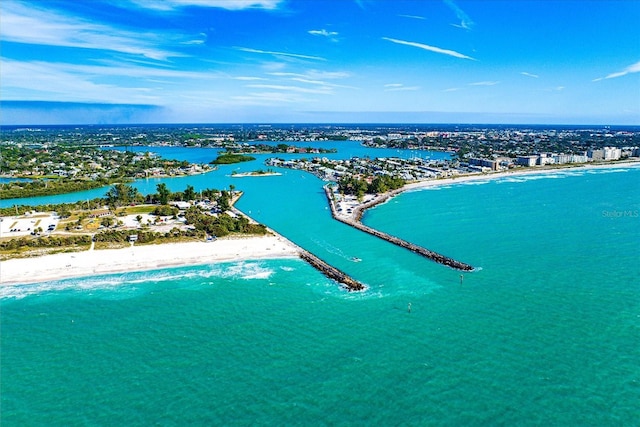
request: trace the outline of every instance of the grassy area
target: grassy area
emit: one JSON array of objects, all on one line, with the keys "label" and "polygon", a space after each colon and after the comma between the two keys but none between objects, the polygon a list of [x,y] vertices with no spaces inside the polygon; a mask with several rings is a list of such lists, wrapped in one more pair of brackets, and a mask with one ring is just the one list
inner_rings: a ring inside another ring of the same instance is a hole
[{"label": "grassy area", "polygon": [[68,253],[85,251],[89,249],[89,245],[75,245],[73,246],[67,246],[62,248],[58,247],[51,247],[47,248],[37,247],[25,247],[15,250],[0,250],[0,260],[4,261],[10,259],[36,257],[60,253]]},{"label": "grassy area", "polygon": [[85,224],[84,222],[84,228],[89,231],[96,231],[101,224],[100,225],[100,220],[95,218],[91,218],[93,219],[89,219]]},{"label": "grassy area", "polygon": [[126,242],[95,242],[94,250],[116,249],[125,248],[130,246],[130,243]]},{"label": "grassy area", "polygon": [[152,212],[157,206],[155,205],[138,205],[134,206],[130,206],[122,208],[119,208],[117,211],[119,214],[123,209],[127,215],[138,214],[148,214]]},{"label": "grassy area", "polygon": [[[133,246],[142,246],[162,244],[172,243],[193,242],[200,242],[204,240],[202,238],[190,237],[182,236],[184,237],[160,237],[150,242],[143,243],[141,242],[136,242]],[[94,248],[95,250],[112,249],[116,249],[125,248],[130,246],[130,242],[96,242]]]}]

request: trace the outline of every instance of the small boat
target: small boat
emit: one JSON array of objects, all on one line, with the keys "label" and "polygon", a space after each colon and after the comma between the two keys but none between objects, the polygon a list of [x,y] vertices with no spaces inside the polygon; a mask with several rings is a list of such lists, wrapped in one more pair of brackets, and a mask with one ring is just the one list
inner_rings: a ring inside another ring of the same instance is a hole
[{"label": "small boat", "polygon": [[354,262],[359,262],[363,260],[357,257],[353,257],[350,259]]}]

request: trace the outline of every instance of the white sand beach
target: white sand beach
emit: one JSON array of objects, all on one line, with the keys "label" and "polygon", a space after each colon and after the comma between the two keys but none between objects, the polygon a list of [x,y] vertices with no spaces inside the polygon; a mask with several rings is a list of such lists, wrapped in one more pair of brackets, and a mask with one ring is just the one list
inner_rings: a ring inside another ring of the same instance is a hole
[{"label": "white sand beach", "polygon": [[[224,238],[209,242],[174,243],[154,245],[134,246],[121,249],[101,250],[91,250],[80,252],[46,255],[38,257],[6,260],[0,263],[0,286],[24,283],[35,283],[66,278],[88,276],[100,274],[150,270],[159,268],[242,260],[291,257],[297,257],[301,249],[280,235],[250,237]],[[401,189],[380,195],[361,204],[355,200],[347,202],[351,208],[337,214],[341,218],[352,221],[359,217],[362,211],[402,192],[437,186],[523,175],[563,173],[599,168],[615,168],[640,167],[640,162],[631,162],[578,166],[570,168],[539,169],[534,168],[512,171],[470,175],[444,179],[437,179],[408,184]]]},{"label": "white sand beach", "polygon": [[205,264],[210,263],[256,259],[290,258],[298,256],[299,248],[281,236],[275,235],[216,239],[211,242],[195,242],[137,246],[120,249],[100,250],[90,250],[81,252],[53,254],[34,258],[13,259],[0,262],[0,286],[21,283],[35,283],[66,278],[134,271],[141,271],[167,267]]},{"label": "white sand beach", "polygon": [[614,162],[603,164],[584,164],[568,165],[563,167],[543,168],[534,167],[530,168],[518,168],[514,170],[463,175],[447,178],[426,180],[407,184],[400,189],[394,190],[372,197],[367,196],[364,201],[360,202],[353,196],[341,196],[334,206],[336,218],[347,222],[358,221],[367,209],[382,203],[399,194],[404,192],[468,182],[493,180],[502,178],[529,175],[564,174],[571,172],[578,172],[593,169],[622,169],[630,167],[640,167],[640,161],[631,160],[629,161]]},{"label": "white sand beach", "polygon": [[623,162],[613,162],[606,164],[578,164],[571,166],[548,168],[542,168],[534,167],[523,169],[518,169],[507,171],[483,173],[459,176],[450,178],[429,180],[412,183],[405,185],[399,192],[431,187],[447,185],[472,181],[485,180],[490,180],[515,176],[563,173],[574,171],[581,171],[593,169],[615,169],[631,167],[640,167],[640,161],[627,161]]}]

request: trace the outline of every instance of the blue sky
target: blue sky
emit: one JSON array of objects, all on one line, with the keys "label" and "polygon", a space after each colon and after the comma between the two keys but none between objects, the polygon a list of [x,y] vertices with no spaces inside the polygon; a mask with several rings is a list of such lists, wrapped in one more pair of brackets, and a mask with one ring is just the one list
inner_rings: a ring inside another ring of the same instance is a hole
[{"label": "blue sky", "polygon": [[1,0],[0,5],[0,121],[5,124],[164,123],[334,122],[640,124],[640,0],[529,0],[119,0],[105,1],[49,0],[29,1]]}]

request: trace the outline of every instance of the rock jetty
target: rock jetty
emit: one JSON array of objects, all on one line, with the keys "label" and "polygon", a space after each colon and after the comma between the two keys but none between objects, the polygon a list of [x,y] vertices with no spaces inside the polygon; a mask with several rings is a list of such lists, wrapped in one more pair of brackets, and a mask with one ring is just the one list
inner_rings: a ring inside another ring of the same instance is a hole
[{"label": "rock jetty", "polygon": [[324,186],[325,191],[333,217],[342,222],[360,230],[421,255],[440,264],[456,269],[464,271],[471,271],[475,268],[468,264],[464,263],[417,245],[362,224],[360,221],[364,211],[365,210],[383,202],[400,193],[401,189],[388,193],[381,197],[364,205],[356,207],[353,215],[357,219],[347,218],[337,214],[332,192],[328,186]]},{"label": "rock jetty", "polygon": [[300,253],[300,258],[304,260],[321,272],[327,277],[341,284],[349,291],[361,291],[366,290],[366,286],[360,282],[357,281],[341,271],[325,262],[316,256],[307,251],[303,250]]}]

